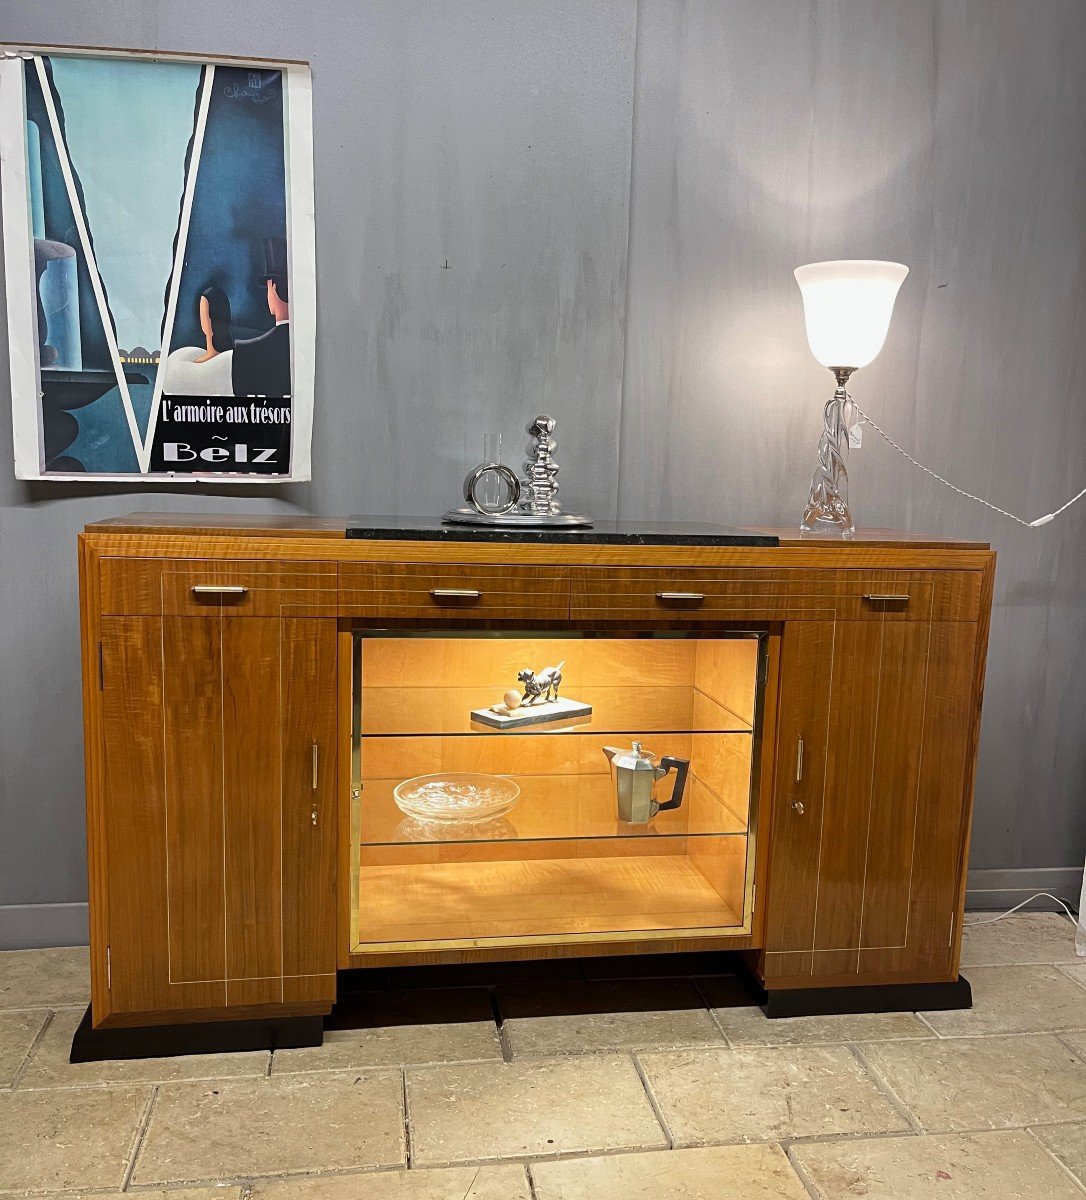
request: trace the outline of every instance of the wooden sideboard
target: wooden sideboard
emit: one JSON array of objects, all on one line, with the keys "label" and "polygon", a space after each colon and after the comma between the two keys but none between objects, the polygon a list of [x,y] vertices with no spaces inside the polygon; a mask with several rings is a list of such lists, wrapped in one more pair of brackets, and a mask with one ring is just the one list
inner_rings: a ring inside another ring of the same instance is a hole
[{"label": "wooden sideboard", "polygon": [[[310,1041],[336,998],[336,970],[380,965],[712,949],[737,951],[763,990],[769,1014],[969,1003],[958,969],[971,808],[994,566],[988,546],[876,531],[833,543],[778,530],[779,546],[568,543],[345,536],[343,520],[138,515],[91,524],[79,538],[91,928],[92,1006],[85,1029],[113,1036],[111,1054],[147,1026],[176,1027],[220,1032],[216,1045],[290,1044],[291,1030]],[[463,723],[453,683],[487,681],[523,650],[519,636],[570,647],[580,684],[595,697],[598,733],[504,741]],[[513,745],[526,778],[509,831],[475,842],[447,837],[434,844],[393,821],[389,798],[396,775],[467,767],[509,773]],[[606,809],[607,767],[596,744],[641,732],[693,756],[698,796],[648,835],[620,838]],[[582,888],[580,908],[562,908],[568,888]],[[591,896],[595,877],[611,908]],[[626,895],[644,911],[623,910]]]}]

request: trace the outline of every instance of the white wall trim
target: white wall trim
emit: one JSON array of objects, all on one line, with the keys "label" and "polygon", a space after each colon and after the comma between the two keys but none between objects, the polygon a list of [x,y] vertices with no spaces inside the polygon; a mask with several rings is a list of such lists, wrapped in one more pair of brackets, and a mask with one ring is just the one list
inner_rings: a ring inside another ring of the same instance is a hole
[{"label": "white wall trim", "polygon": [[[1001,911],[1012,907],[1036,892],[1049,892],[1066,900],[1073,906],[1077,905],[1083,882],[1083,867],[1062,868],[986,869],[969,871],[967,879],[966,909]],[[1038,900],[1028,908],[1040,911],[1060,911],[1059,906],[1049,900]]]},{"label": "white wall trim", "polygon": [[7,950],[76,945],[86,945],[89,939],[88,928],[88,904],[82,903],[20,904],[0,905],[0,950]]},{"label": "white wall trim", "polygon": [[[1011,907],[1035,892],[1042,891],[1051,892],[1076,905],[1083,881],[1083,867],[1060,868],[990,869],[969,871],[967,885],[967,909],[1001,911]],[[85,945],[88,941],[88,907],[86,903],[0,905],[0,950],[75,945]],[[1039,901],[1029,907],[1039,911],[1057,911],[1058,906],[1049,901]]]}]

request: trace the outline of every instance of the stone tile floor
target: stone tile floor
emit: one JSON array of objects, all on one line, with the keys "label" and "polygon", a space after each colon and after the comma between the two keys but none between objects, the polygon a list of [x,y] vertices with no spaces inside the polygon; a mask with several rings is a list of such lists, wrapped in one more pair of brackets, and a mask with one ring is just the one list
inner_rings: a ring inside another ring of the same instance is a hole
[{"label": "stone tile floor", "polygon": [[0,1194],[138,1194],[152,1200],[766,1200],[986,1200],[1086,1197],[1086,964],[1075,958],[1072,925],[1057,915],[1029,914],[967,931],[964,970],[974,987],[975,1008],[968,1012],[829,1017],[768,1022],[708,955],[638,961],[638,979],[622,959],[496,968],[492,987],[480,986],[479,972],[388,972],[351,981],[360,989],[338,1008],[322,1048],[71,1065],[66,1054],[88,996],[86,949],[0,953]]}]

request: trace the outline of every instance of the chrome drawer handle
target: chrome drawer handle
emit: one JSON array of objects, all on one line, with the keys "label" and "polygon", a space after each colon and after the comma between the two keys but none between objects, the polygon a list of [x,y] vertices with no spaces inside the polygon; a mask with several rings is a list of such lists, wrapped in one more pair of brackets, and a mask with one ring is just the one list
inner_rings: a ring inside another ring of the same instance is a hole
[{"label": "chrome drawer handle", "polygon": [[862,598],[866,601],[875,603],[879,602],[896,603],[907,603],[911,597],[907,594],[892,594],[864,593]]},{"label": "chrome drawer handle", "polygon": [[195,595],[242,595],[247,594],[249,590],[247,587],[238,585],[193,585],[190,591]]},{"label": "chrome drawer handle", "polygon": [[678,592],[662,591],[656,593],[656,599],[662,603],[680,603],[701,604],[705,599],[704,593],[688,592]]},{"label": "chrome drawer handle", "polygon": [[446,599],[463,600],[467,599],[472,600],[480,599],[482,594],[479,590],[473,589],[436,588],[430,590],[431,597],[436,600]]}]

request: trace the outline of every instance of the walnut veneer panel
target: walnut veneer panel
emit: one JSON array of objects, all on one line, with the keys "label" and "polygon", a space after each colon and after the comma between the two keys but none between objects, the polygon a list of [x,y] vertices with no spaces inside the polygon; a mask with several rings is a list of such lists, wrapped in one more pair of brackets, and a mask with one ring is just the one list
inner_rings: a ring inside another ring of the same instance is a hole
[{"label": "walnut veneer panel", "polygon": [[[96,920],[105,919],[111,964],[109,988],[95,995],[95,1014],[98,1021],[111,1012],[167,1012],[180,1009],[217,1007],[225,1004],[222,965],[221,855],[209,907],[179,909],[171,920],[169,860],[169,839],[187,828],[192,836],[212,836],[212,846],[220,844],[212,831],[197,832],[192,820],[176,813],[173,825],[169,825],[164,787],[166,750],[171,744],[164,736],[163,632],[159,621],[134,618],[106,618],[101,622],[102,648],[101,695],[102,765],[100,808],[108,857],[104,895],[91,894]],[[183,911],[200,924],[204,948],[180,944],[177,976],[170,971],[175,947],[170,939]],[[205,851],[199,842],[193,846],[202,860]]]},{"label": "walnut veneer panel", "polygon": [[416,617],[465,616],[496,619],[566,619],[569,615],[569,573],[559,568],[465,564],[351,563],[340,566],[340,615]]},{"label": "walnut veneer panel", "polygon": [[95,991],[95,1019],[169,1016],[332,1002],[335,990],[337,694],[336,623],[330,619],[210,616],[200,621],[180,616],[102,618],[101,754],[103,765],[100,795],[90,792],[104,813],[108,910],[103,922],[97,888],[93,900],[112,967]]},{"label": "walnut veneer panel", "polygon": [[[280,676],[280,621],[275,618],[244,619],[228,616],[217,622],[221,640],[221,715],[223,754],[221,815],[226,909],[226,973],[229,1003],[267,1003],[280,999],[279,977],[282,973],[282,788],[281,763],[283,686]],[[242,986],[245,980],[260,981],[259,985]],[[187,628],[192,622],[178,622]]]},{"label": "walnut veneer panel", "polygon": [[[873,622],[792,624],[784,634],[775,811],[769,869],[765,972],[767,978],[869,977],[908,973],[910,978],[951,976],[954,970],[953,929],[958,918],[968,811],[978,624],[954,622],[910,623]],[[804,740],[802,779],[796,781],[798,739]]]},{"label": "walnut veneer panel", "polygon": [[572,568],[571,616],[575,619],[650,620],[849,620],[876,618],[894,621],[977,620],[980,605],[981,575],[971,571],[921,572],[917,571],[793,570],[618,568]]},{"label": "walnut veneer panel", "polygon": [[166,857],[170,982],[224,981],[226,974],[226,932],[223,705],[222,688],[222,639],[218,621],[193,623],[174,616],[145,623],[161,628],[160,647],[163,688],[163,715],[160,727],[164,761],[161,786]]},{"label": "walnut veneer panel", "polygon": [[[296,562],[267,562],[236,560],[146,559],[105,557],[100,562],[101,611],[107,615],[217,616],[224,613],[236,616],[278,616],[287,608],[293,615],[336,616],[337,570],[335,564]],[[201,587],[240,587],[246,590],[240,594],[192,591]]]}]

